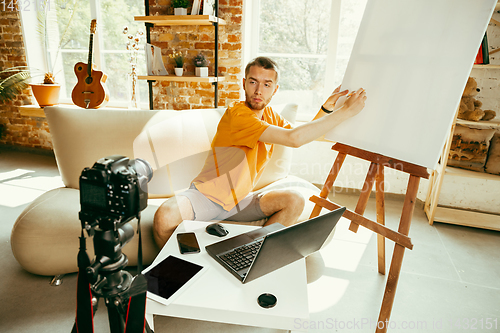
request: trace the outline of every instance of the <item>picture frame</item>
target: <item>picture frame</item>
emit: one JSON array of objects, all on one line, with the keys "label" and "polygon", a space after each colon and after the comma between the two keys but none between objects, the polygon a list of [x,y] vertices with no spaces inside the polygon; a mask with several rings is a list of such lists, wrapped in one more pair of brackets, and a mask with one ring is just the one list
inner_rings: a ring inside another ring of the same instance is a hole
[{"label": "picture frame", "polygon": [[145,42],[145,48],[147,68],[147,75],[169,75],[164,65],[161,54],[161,48]]}]

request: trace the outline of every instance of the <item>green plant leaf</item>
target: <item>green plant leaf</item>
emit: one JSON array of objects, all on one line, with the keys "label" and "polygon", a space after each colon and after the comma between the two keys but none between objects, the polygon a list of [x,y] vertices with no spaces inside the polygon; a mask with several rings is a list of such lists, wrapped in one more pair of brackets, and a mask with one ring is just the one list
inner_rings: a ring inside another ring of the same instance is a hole
[{"label": "green plant leaf", "polygon": [[18,94],[28,87],[27,79],[28,80],[31,78],[30,71],[24,67],[14,67],[0,72],[0,77],[2,77],[6,74],[10,74],[5,78],[0,80],[0,102],[4,103],[5,102],[14,99],[16,96]]}]

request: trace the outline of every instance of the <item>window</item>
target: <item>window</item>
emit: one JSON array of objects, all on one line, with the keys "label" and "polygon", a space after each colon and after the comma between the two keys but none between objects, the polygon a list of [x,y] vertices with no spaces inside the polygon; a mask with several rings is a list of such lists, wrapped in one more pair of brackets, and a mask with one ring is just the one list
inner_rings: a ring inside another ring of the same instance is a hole
[{"label": "window", "polygon": [[[92,0],[88,1],[68,0],[51,0],[47,2],[48,32],[49,45],[48,52],[49,61],[44,61],[44,54],[41,40],[37,30],[39,26],[37,18],[37,11],[42,9],[43,0],[32,0],[30,5],[20,10],[22,18],[25,41],[29,66],[44,72],[48,70],[47,66],[51,66],[55,64],[53,72],[61,86],[61,102],[71,103],[71,93],[77,82],[77,78],[74,72],[74,65],[79,62],[88,63],[90,32],[90,24],[92,19],[97,19],[97,32],[94,36],[92,62],[107,75],[106,86],[109,92],[110,98],[109,106],[128,106],[127,92],[129,91],[128,76],[130,72],[130,52],[126,50],[127,35],[123,35],[123,28],[127,25],[130,34],[135,35],[139,30],[143,33],[140,45],[138,64],[138,73],[146,73],[144,50],[143,46],[145,42],[145,27],[143,23],[134,22],[134,16],[144,15],[144,0]],[[139,81],[139,94],[143,105],[148,108],[148,89],[146,81]],[[62,45],[61,50],[58,55],[58,47],[62,39]]]},{"label": "window", "polygon": [[273,98],[273,104],[277,104],[293,102],[299,105],[299,113],[298,120],[306,121],[311,119],[318,111],[322,103],[341,82],[367,0],[257,0],[249,4],[247,3],[245,10],[245,63],[258,56],[268,56],[277,62],[280,68],[280,87],[277,93]]}]

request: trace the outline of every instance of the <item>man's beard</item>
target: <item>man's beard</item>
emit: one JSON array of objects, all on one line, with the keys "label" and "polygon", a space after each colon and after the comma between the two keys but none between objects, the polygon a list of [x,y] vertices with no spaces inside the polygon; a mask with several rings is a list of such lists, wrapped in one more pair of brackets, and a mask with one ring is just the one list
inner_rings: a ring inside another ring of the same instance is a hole
[{"label": "man's beard", "polygon": [[265,108],[269,103],[271,99],[269,98],[268,100],[258,97],[263,101],[257,103],[252,101],[252,96],[249,96],[247,93],[246,95],[246,102],[250,107],[251,109],[256,110],[261,110]]}]

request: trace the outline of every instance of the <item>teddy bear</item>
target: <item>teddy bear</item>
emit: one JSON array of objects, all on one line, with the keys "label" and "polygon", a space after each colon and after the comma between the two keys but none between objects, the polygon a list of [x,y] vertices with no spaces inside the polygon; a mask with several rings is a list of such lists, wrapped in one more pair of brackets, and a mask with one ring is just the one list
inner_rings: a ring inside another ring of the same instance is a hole
[{"label": "teddy bear", "polygon": [[485,121],[493,119],[496,115],[496,111],[489,110],[483,111],[480,107],[482,106],[482,102],[474,98],[480,91],[477,87],[477,83],[475,79],[471,77],[469,77],[463,94],[461,100],[458,113],[458,118],[464,120],[477,121],[481,120]]}]

